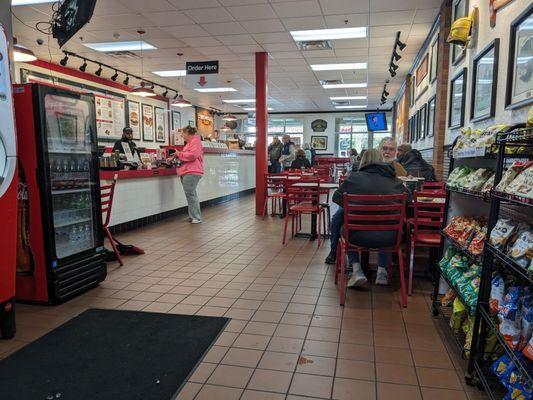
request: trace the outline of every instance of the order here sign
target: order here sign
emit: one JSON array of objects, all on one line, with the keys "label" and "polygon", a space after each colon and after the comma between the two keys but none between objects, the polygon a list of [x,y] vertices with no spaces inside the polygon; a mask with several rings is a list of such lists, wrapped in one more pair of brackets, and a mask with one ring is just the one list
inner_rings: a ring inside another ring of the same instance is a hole
[{"label": "order here sign", "polygon": [[218,86],[218,82],[219,60],[215,61],[191,62],[186,62],[186,72],[187,86],[192,89],[205,88],[212,88]]}]

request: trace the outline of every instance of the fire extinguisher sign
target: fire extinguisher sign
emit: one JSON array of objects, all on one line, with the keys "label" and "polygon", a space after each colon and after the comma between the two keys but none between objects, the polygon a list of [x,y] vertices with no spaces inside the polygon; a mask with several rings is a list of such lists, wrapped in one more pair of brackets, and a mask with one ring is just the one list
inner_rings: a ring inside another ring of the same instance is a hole
[{"label": "fire extinguisher sign", "polygon": [[216,61],[188,62],[186,64],[187,87],[191,89],[205,89],[218,87],[219,60]]}]

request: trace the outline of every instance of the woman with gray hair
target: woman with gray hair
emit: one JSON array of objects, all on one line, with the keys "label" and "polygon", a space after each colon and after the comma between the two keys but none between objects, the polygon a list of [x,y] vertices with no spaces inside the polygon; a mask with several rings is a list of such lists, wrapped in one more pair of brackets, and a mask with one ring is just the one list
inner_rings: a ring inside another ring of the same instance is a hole
[{"label": "woman with gray hair", "polygon": [[[341,207],[333,216],[331,222],[331,247],[330,252],[325,262],[329,264],[335,263],[337,245],[341,235],[344,217],[343,202],[343,193],[363,195],[383,195],[398,194],[406,192],[405,186],[396,177],[394,169],[391,164],[384,162],[381,152],[375,149],[369,149],[363,155],[358,171],[353,171],[334,194],[332,200]],[[363,231],[357,231],[350,234],[350,242],[366,247],[379,248],[390,247],[396,238],[389,235],[385,232]],[[348,283],[349,288],[365,284],[368,280],[362,269],[359,259],[359,254],[355,252],[348,252],[349,261],[353,268],[353,273]],[[384,285],[388,284],[388,276],[386,268],[388,264],[388,253],[381,250],[378,254],[378,268],[375,284]]]}]

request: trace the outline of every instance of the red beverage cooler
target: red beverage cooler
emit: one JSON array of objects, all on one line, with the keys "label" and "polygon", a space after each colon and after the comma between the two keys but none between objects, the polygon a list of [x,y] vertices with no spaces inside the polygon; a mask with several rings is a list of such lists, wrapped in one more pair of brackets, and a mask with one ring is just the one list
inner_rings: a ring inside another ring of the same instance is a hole
[{"label": "red beverage cooler", "polygon": [[0,335],[7,339],[12,338],[15,333],[15,319],[13,302],[15,294],[16,247],[17,229],[17,164],[16,141],[10,73],[7,40],[2,25],[0,25],[0,222],[0,239],[2,255],[0,259]]},{"label": "red beverage cooler", "polygon": [[16,296],[18,300],[34,302],[54,303],[67,300],[95,286],[105,279],[107,272],[104,257],[100,196],[94,96],[63,89],[58,87],[38,84],[14,85],[14,96],[19,155],[19,178],[23,190],[19,197],[19,243],[17,255],[17,283]]}]

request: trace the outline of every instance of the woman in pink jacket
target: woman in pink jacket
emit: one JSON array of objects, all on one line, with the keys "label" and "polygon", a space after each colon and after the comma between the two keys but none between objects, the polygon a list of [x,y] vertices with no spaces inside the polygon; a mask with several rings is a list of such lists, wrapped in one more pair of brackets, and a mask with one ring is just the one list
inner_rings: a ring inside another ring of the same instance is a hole
[{"label": "woman in pink jacket", "polygon": [[177,173],[181,180],[188,205],[188,216],[186,220],[194,224],[201,223],[201,215],[200,204],[196,189],[199,182],[203,174],[203,148],[200,137],[196,134],[197,132],[196,128],[189,126],[183,128],[181,135],[186,143],[182,151],[177,152],[174,157],[181,161],[181,165],[177,169]]}]

